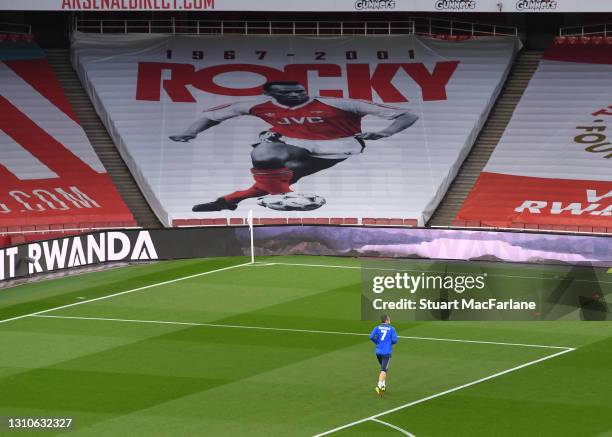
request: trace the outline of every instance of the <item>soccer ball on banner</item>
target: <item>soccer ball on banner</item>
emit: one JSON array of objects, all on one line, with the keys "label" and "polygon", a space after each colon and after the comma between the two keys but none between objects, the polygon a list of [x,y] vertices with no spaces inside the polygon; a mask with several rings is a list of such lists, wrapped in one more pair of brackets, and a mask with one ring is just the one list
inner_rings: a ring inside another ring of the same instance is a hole
[{"label": "soccer ball on banner", "polygon": [[284,194],[268,195],[258,199],[258,204],[271,209],[282,211],[309,211],[317,209],[324,205],[326,201],[323,197],[316,195],[308,195],[290,192]]}]

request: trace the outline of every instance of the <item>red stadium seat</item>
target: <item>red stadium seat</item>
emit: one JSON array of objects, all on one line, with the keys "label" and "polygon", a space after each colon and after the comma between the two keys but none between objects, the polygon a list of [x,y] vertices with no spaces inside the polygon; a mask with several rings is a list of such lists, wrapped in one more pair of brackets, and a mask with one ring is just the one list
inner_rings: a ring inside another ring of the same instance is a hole
[{"label": "red stadium seat", "polygon": [[178,219],[173,221],[173,227],[190,226],[197,226],[202,224],[202,220],[196,219]]},{"label": "red stadium seat", "polygon": [[26,239],[24,235],[20,234],[16,235],[14,235],[10,236],[9,244],[12,246],[26,243]]},{"label": "red stadium seat", "polygon": [[545,231],[551,231],[555,230],[554,227],[554,225],[550,224],[536,224],[534,229]]},{"label": "red stadium seat", "polygon": [[287,219],[283,218],[262,218],[261,220],[261,224],[268,225],[278,225],[287,224]]}]

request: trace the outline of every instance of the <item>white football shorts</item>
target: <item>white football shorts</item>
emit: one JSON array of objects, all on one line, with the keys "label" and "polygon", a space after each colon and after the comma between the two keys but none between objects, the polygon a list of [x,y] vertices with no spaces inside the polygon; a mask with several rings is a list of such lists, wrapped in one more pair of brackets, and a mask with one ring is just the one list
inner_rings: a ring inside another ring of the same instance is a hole
[{"label": "white football shorts", "polygon": [[362,153],[365,144],[354,137],[348,137],[331,140],[310,140],[291,138],[283,136],[280,140],[287,144],[308,150],[313,157],[327,159],[344,159]]}]

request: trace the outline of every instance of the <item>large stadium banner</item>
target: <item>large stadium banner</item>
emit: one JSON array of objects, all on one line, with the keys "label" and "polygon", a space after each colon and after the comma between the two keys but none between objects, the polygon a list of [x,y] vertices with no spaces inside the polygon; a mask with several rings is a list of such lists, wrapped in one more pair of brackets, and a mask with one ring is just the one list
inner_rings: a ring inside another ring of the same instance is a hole
[{"label": "large stadium banner", "polygon": [[23,42],[2,42],[0,48],[0,227],[63,223],[122,222],[134,220],[132,215],[124,203],[91,145],[43,52],[35,43]]},{"label": "large stadium banner", "polygon": [[[364,217],[417,219],[421,225],[426,222],[445,193],[478,134],[504,82],[520,42],[515,37],[488,37],[456,42],[414,36],[313,38],[302,37],[236,36],[98,35],[75,33],[72,47],[73,61],[104,123],[160,220],[169,227],[178,219],[245,217],[252,208],[256,217]],[[277,196],[290,191],[300,195]]]},{"label": "large stadium banner", "polygon": [[608,2],[600,0],[512,0],[503,2],[498,0],[267,0],[258,2],[253,0],[18,0],[0,0],[0,10],[52,10],[75,11],[272,11],[341,12],[364,11],[398,11],[413,12],[417,11],[430,12],[449,11],[457,13],[464,12],[601,12],[612,10]]},{"label": "large stadium banner", "polygon": [[507,227],[517,223],[544,225],[566,225],[602,228],[612,228],[612,68],[612,46],[600,44],[575,45],[555,44],[548,49],[515,112],[504,135],[459,213],[457,218],[463,220],[478,220],[486,225]]}]

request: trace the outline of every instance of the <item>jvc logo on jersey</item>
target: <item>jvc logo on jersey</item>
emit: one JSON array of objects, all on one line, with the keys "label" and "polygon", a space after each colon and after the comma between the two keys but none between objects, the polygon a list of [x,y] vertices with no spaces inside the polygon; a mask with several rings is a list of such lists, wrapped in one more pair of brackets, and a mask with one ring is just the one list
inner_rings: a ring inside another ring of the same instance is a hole
[{"label": "jvc logo on jersey", "polygon": [[396,5],[395,0],[357,0],[354,6],[356,10],[390,10],[395,9]]},{"label": "jvc logo on jersey", "polygon": [[[385,63],[374,65],[364,63],[332,64],[288,64],[282,70],[268,66],[253,64],[226,64],[211,66],[198,70],[191,64],[185,64],[162,62],[139,62],[136,98],[143,101],[160,101],[162,88],[173,102],[197,102],[189,87],[196,88],[207,93],[225,96],[259,96],[264,93],[261,85],[245,89],[244,84],[252,78],[261,81],[263,77],[266,82],[282,80],[293,80],[303,84],[308,88],[312,78],[318,76],[327,78],[336,77],[347,85],[348,97],[341,82],[337,84],[337,89],[320,89],[320,96],[344,97],[372,101],[375,93],[384,103],[397,103],[408,102],[407,90],[413,88],[406,86],[400,90],[392,82],[399,75],[407,76],[420,87],[422,101],[432,101],[447,100],[446,87],[459,65],[459,61],[441,61],[429,68],[422,63]],[[240,82],[221,85],[214,79],[221,75],[228,77],[228,73],[236,73],[240,75]]]},{"label": "jvc logo on jersey", "polygon": [[324,120],[320,117],[284,117],[276,124],[287,125],[296,124],[300,125],[307,124],[311,124],[324,123]]},{"label": "jvc logo on jersey", "polygon": [[476,8],[476,0],[437,0],[434,7],[438,10],[471,10]]},{"label": "jvc logo on jersey", "polygon": [[516,9],[519,11],[527,11],[529,10],[534,11],[538,11],[555,10],[557,7],[557,1],[553,0],[520,0],[516,2]]}]

